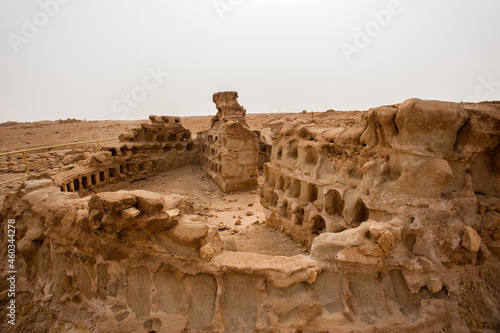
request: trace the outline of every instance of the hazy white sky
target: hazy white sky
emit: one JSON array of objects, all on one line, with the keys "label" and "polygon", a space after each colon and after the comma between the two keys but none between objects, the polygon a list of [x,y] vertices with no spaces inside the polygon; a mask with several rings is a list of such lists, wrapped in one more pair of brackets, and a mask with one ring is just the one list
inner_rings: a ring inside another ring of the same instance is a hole
[{"label": "hazy white sky", "polygon": [[410,97],[456,101],[500,99],[500,0],[400,0],[313,0],[142,0],[1,0],[0,8],[0,122],[75,118],[84,119],[142,119],[151,114],[170,115],[207,115],[217,112],[211,98],[215,91],[238,90],[240,103],[251,113],[364,109],[381,105],[401,102]]}]

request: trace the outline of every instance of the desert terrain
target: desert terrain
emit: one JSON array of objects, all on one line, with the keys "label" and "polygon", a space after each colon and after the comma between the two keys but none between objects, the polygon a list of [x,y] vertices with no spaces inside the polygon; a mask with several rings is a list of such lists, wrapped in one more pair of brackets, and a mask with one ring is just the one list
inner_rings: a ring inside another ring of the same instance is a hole
[{"label": "desert terrain", "polygon": [[[365,111],[273,114],[246,114],[236,92],[215,93],[216,116],[192,117],[151,116],[149,120],[125,121],[66,121],[1,124],[0,147],[3,152],[89,140],[120,139],[97,145],[68,146],[27,153],[27,159],[34,174],[29,180],[4,183],[0,188],[0,214],[3,224],[0,252],[7,257],[9,224],[16,224],[18,257],[12,267],[19,269],[19,317],[15,332],[335,332],[458,332],[491,333],[499,331],[500,183],[500,112],[500,102],[458,103],[414,99]],[[0,160],[0,182],[24,175],[22,156],[3,156]],[[7,302],[8,284],[0,284],[0,302]]]},{"label": "desert terrain", "polygon": [[[179,168],[144,180],[139,180],[124,188],[128,190],[140,189],[165,194],[181,194],[194,203],[195,212],[203,217],[204,221],[212,225],[220,226],[221,235],[234,242],[238,251],[288,256],[303,253],[307,253],[308,249],[296,243],[278,230],[266,227],[258,190],[227,194],[221,191],[199,166]],[[44,121],[29,123],[19,123],[11,122],[0,124],[0,153],[70,143],[118,138],[119,135],[132,129],[150,120],[122,121],[113,120],[97,121],[69,119],[57,121]],[[318,113],[247,114],[246,118],[250,129],[265,129],[270,122],[283,119],[311,120],[315,118],[319,121],[326,118],[330,120],[334,119],[340,123],[348,123],[353,124],[359,120],[361,112],[341,112],[330,111]],[[212,116],[200,116],[196,117],[181,117],[182,125],[192,131],[194,138],[196,133],[210,128]],[[41,151],[42,154],[80,155],[84,152],[94,152],[98,149],[95,144],[55,148]],[[0,182],[23,177],[25,172],[10,172],[4,167],[4,172],[0,174]],[[24,167],[21,154],[0,157],[5,164],[12,163]],[[46,159],[47,155],[40,156],[40,151],[27,154],[30,165],[37,165],[40,159]],[[12,191],[20,185],[21,180],[0,186],[0,195]],[[259,183],[263,182],[263,174],[261,169]],[[58,163],[61,168],[65,163]],[[102,144],[110,146],[111,142]],[[4,201],[0,196],[0,203]]]}]

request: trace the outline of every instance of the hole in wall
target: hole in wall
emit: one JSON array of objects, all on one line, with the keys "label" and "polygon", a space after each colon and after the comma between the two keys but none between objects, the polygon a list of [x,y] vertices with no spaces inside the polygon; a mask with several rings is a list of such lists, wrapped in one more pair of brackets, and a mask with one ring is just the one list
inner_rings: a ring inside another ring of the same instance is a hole
[{"label": "hole in wall", "polygon": [[312,147],[308,147],[306,148],[305,163],[312,165],[316,165],[318,161],[318,154],[317,150]]},{"label": "hole in wall", "polygon": [[83,189],[87,189],[88,187],[88,179],[85,175],[83,178],[82,176],[82,180],[81,184]]},{"label": "hole in wall", "polygon": [[299,208],[295,210],[293,218],[296,225],[302,225],[303,223],[304,210],[301,208]]},{"label": "hole in wall", "polygon": [[327,192],[327,193],[324,200],[326,212],[331,215],[341,215],[344,209],[344,202],[339,192],[335,190],[331,190]]},{"label": "hole in wall", "polygon": [[324,219],[322,217],[318,215],[319,216],[314,217],[312,223],[311,229],[311,233],[315,235],[318,235],[324,232],[326,228],[326,224]]},{"label": "hole in wall", "polygon": [[312,184],[308,184],[307,201],[312,202],[316,201],[318,197],[318,189],[316,185]]},{"label": "hole in wall", "polygon": [[296,141],[291,141],[289,144],[288,148],[288,152],[287,153],[288,157],[292,158],[293,159],[297,159],[298,153],[298,142]]},{"label": "hole in wall", "polygon": [[289,195],[294,198],[298,198],[300,196],[301,188],[301,183],[299,180],[295,179],[291,179],[291,182],[289,191]]},{"label": "hole in wall", "polygon": [[80,183],[79,179],[75,179],[73,182],[73,187],[75,192],[76,191],[78,192],[80,188]]}]

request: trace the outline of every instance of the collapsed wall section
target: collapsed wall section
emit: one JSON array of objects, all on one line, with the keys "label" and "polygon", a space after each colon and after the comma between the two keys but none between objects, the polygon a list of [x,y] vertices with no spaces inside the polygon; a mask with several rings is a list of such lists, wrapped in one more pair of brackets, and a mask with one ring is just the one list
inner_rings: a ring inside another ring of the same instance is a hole
[{"label": "collapsed wall section", "polygon": [[237,102],[238,94],[235,92],[220,92],[213,95],[213,100],[217,107],[217,115],[213,118],[210,130],[198,133],[198,137],[201,147],[201,162],[205,170],[224,192],[229,192],[245,190],[256,188],[258,184],[258,160],[259,142],[258,135],[249,128],[245,119],[246,110]]},{"label": "collapsed wall section", "polygon": [[178,117],[156,116],[150,116],[151,124],[144,124],[128,133],[119,136],[120,143],[103,148],[103,151],[93,155],[89,166],[75,168],[69,171],[58,174],[53,177],[57,186],[66,192],[76,192],[82,195],[104,188],[111,189],[118,188],[135,180],[144,178],[173,169],[188,165],[199,164],[199,154],[197,142],[192,139],[190,130],[183,127]]}]

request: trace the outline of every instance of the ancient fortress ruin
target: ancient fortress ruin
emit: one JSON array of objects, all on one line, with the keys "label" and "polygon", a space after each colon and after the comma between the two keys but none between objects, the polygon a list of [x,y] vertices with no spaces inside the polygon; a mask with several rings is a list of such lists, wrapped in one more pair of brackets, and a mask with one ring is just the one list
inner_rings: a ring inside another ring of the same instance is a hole
[{"label": "ancient fortress ruin", "polygon": [[[500,332],[500,102],[470,104],[410,99],[401,104],[375,108],[365,112],[360,123],[331,120],[291,121],[285,119],[271,123],[272,145],[263,141],[260,133],[250,130],[245,121],[245,109],[238,103],[235,91],[214,94],[217,113],[210,128],[193,139],[190,131],[181,125],[179,118],[150,116],[151,123],[119,137],[121,142],[93,155],[90,166],[77,168],[48,179],[27,181],[21,190],[6,197],[1,215],[4,234],[7,219],[16,219],[18,226],[17,243],[20,261],[18,332],[148,332]],[[285,257],[235,251],[226,247],[216,226],[204,224],[192,211],[192,203],[179,195],[164,196],[146,191],[122,191],[124,184],[187,165],[200,165],[224,192],[253,190],[258,187],[258,167],[264,167],[265,181],[259,188],[267,225],[282,231],[310,249],[310,254]],[[6,250],[5,235],[1,236],[1,252]],[[2,301],[8,286],[2,285]]]}]

